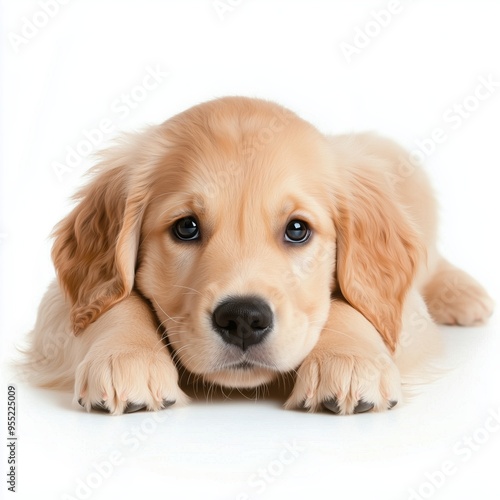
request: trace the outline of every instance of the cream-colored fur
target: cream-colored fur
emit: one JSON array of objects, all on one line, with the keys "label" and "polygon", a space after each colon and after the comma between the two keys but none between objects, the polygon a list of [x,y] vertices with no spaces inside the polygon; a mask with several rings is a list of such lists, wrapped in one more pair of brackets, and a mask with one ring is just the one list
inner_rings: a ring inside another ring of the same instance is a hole
[{"label": "cream-colored fur", "polygon": [[[370,134],[327,137],[286,109],[269,102],[244,98],[226,98],[199,105],[106,151],[91,182],[77,195],[78,206],[56,227],[53,257],[58,276],[44,297],[30,341],[26,365],[36,382],[44,386],[75,389],[75,397],[87,409],[100,405],[115,414],[143,406],[151,410],[188,401],[179,386],[177,369],[182,367],[205,381],[231,387],[254,387],[270,382],[283,373],[294,373],[297,381],[285,407],[303,406],[314,411],[326,406],[343,415],[360,410],[359,402],[376,410],[388,409],[401,399],[401,377],[424,363],[438,335],[433,318],[440,322],[469,325],[485,321],[492,312],[492,300],[475,280],[443,259],[436,249],[437,218],[435,200],[424,171],[411,163],[406,152],[389,140]],[[210,318],[216,306],[227,297],[256,295],[268,304],[273,314],[273,328],[264,341],[244,351],[226,343],[214,332]],[[173,236],[172,225],[186,215],[195,217],[202,235],[198,242],[181,242]],[[284,241],[285,226],[292,220],[302,220],[311,229],[310,239],[300,245]],[[234,367],[245,360],[246,369]]]}]

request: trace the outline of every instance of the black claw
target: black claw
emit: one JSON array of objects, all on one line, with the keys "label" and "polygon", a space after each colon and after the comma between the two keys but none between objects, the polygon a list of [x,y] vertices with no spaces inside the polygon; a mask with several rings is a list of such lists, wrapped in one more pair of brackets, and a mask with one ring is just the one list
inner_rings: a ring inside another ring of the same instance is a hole
[{"label": "black claw", "polygon": [[173,405],[177,401],[173,400],[164,399],[162,402],[162,408],[160,409],[164,409],[169,407]]},{"label": "black claw", "polygon": [[390,410],[391,409],[398,404],[398,401],[394,400],[390,401],[389,400],[389,405],[388,409]]},{"label": "black claw", "polygon": [[333,398],[328,400],[323,401],[323,407],[328,410],[335,414],[339,414],[340,410],[337,399]]},{"label": "black claw", "polygon": [[[95,411],[104,412],[109,412],[105,405],[105,401],[101,401],[98,403],[96,403],[91,406],[91,409]],[[83,401],[83,398],[79,398],[78,401],[79,405],[83,407],[83,408],[87,408],[86,407]]]},{"label": "black claw", "polygon": [[95,411],[109,413],[109,411],[107,407],[105,405],[105,401],[101,401],[98,403],[93,404],[91,408]]},{"label": "black claw", "polygon": [[145,404],[129,402],[125,408],[124,411],[124,413],[133,413],[141,410],[145,408],[146,406]]},{"label": "black claw", "polygon": [[372,409],[373,409],[374,405],[375,404],[371,403],[360,400],[357,405],[354,409],[354,414],[362,413],[366,412]]},{"label": "black claw", "polygon": [[[124,409],[124,413],[133,413],[142,410],[146,408],[145,404],[129,402]],[[92,405],[91,408],[93,411],[104,412],[109,413],[109,411],[105,404],[105,401],[101,401]],[[175,400],[170,400],[164,399],[162,402],[162,409],[172,406],[175,402]],[[85,408],[85,405],[82,398],[78,398],[78,402],[81,406]]]}]

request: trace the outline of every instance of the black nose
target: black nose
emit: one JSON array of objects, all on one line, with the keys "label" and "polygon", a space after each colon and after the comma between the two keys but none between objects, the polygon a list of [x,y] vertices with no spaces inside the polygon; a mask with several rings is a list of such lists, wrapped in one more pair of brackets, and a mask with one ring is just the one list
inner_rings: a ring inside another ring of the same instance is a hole
[{"label": "black nose", "polygon": [[272,328],[273,314],[268,304],[263,300],[257,297],[243,297],[229,299],[220,304],[214,311],[212,317],[213,329],[218,332],[226,343],[233,344],[245,350],[251,345],[256,344],[262,341]]}]

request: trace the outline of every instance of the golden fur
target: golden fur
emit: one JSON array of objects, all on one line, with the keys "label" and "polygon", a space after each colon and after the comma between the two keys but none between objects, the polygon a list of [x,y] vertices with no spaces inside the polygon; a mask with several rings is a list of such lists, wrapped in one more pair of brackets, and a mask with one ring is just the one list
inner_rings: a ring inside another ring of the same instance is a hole
[{"label": "golden fur", "polygon": [[[446,261],[436,251],[436,203],[424,172],[409,161],[407,153],[389,140],[368,134],[327,137],[286,109],[266,101],[237,97],[216,100],[196,106],[138,135],[125,137],[121,143],[105,152],[90,183],[78,193],[76,207],[54,230],[53,258],[58,277],[43,299],[31,341],[28,361],[38,383],[53,387],[74,387],[75,397],[88,409],[101,404],[114,415],[124,412],[131,404],[157,410],[175,400],[178,405],[188,399],[179,387],[176,364],[211,383],[240,388],[267,384],[282,373],[295,373],[295,384],[286,407],[326,408],[344,414],[360,411],[360,401],[381,411],[401,400],[401,374],[424,360],[437,335],[434,321],[470,325],[484,321],[492,312],[492,300],[475,280]],[[210,319],[217,305],[227,297],[258,296],[272,309],[273,327],[265,340],[244,351],[223,341],[214,331]],[[181,242],[172,237],[172,224],[185,216],[195,216],[201,231],[201,241]],[[312,232],[306,243],[289,245],[283,237],[288,221],[303,220]],[[161,340],[164,331],[170,352]]]}]

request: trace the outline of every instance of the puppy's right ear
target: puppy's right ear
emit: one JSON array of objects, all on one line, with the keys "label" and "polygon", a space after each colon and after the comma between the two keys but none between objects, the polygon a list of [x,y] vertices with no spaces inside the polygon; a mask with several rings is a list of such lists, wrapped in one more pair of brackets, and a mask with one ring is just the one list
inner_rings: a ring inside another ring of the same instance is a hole
[{"label": "puppy's right ear", "polygon": [[131,160],[122,149],[116,148],[107,152],[103,160],[96,168],[98,173],[91,182],[76,195],[78,204],[69,215],[58,224],[54,230],[55,242],[51,253],[61,286],[66,292],[72,302],[71,317],[75,334],[80,332],[93,322],[104,312],[129,295],[133,287],[135,267],[142,216],[148,195],[145,183],[133,182],[128,164]]}]

